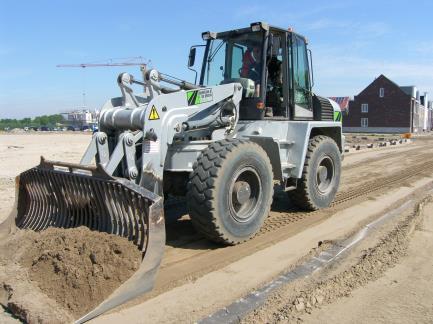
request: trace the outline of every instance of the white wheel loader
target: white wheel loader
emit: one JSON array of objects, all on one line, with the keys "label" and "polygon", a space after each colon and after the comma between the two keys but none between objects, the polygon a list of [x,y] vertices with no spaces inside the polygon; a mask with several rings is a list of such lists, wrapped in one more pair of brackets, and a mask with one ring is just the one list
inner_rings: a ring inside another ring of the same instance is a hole
[{"label": "white wheel loader", "polygon": [[[100,112],[99,127],[79,164],[41,160],[41,164],[17,176],[17,209],[0,228],[1,235],[16,227],[38,231],[51,227],[71,228],[84,225],[94,230],[120,235],[132,241],[143,253],[143,261],[139,270],[104,302],[77,322],[84,322],[151,289],[163,254],[165,239],[163,202],[166,195],[186,195],[190,217],[196,229],[209,239],[225,244],[237,244],[252,238],[261,227],[270,210],[274,185],[280,185],[294,203],[302,208],[313,210],[329,206],[333,200],[339,185],[342,155],[344,145],[341,126],[341,112],[337,104],[312,92],[313,78],[311,56],[305,38],[292,31],[257,22],[245,28],[222,32],[206,32],[201,35],[205,43],[199,81],[192,84],[161,73],[154,69],[143,70],[143,81],[123,72],[117,80],[123,96],[107,101]],[[197,45],[190,49],[188,67],[194,67]],[[144,93],[133,93],[132,84],[144,86]]]}]

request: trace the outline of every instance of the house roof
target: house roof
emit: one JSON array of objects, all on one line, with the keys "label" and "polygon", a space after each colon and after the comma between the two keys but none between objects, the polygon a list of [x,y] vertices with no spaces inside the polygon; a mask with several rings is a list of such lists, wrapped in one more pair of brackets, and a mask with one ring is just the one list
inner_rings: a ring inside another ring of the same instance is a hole
[{"label": "house roof", "polygon": [[338,103],[340,107],[341,111],[345,111],[347,110],[349,105],[350,97],[330,97],[328,98]]},{"label": "house roof", "polygon": [[357,95],[359,96],[370,87],[380,80],[384,80],[393,86],[401,92],[407,95],[407,93],[396,83],[385,76],[385,75],[382,74],[374,80],[365,88]]}]

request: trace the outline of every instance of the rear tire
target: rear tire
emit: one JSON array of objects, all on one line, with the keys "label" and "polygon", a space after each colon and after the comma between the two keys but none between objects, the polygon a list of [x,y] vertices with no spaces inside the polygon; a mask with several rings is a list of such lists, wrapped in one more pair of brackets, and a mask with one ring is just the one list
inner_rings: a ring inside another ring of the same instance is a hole
[{"label": "rear tire", "polygon": [[340,183],[341,165],[341,155],[338,146],[332,138],[326,136],[318,135],[309,140],[309,144],[302,173],[302,177],[298,180],[296,189],[288,192],[289,197],[294,204],[299,207],[306,210],[317,210],[323,208],[329,207],[334,199]]},{"label": "rear tire", "polygon": [[249,141],[237,139],[229,139],[215,142],[202,152],[193,168],[188,185],[187,198],[189,213],[194,227],[206,237],[215,242],[233,245],[243,242],[253,237],[261,227],[270,210],[273,194],[273,176],[271,163],[266,153],[259,145]]}]

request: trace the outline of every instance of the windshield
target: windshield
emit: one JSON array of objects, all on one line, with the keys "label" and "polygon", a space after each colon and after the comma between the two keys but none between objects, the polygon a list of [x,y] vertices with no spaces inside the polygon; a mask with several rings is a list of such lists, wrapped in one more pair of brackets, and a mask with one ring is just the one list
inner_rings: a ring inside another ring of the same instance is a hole
[{"label": "windshield", "polygon": [[201,81],[202,85],[211,86],[229,82],[232,79],[244,78],[251,79],[256,84],[260,83],[262,67],[262,53],[263,33],[259,32],[247,32],[240,34],[236,34],[209,41],[209,47],[207,59],[205,58],[204,74]]}]

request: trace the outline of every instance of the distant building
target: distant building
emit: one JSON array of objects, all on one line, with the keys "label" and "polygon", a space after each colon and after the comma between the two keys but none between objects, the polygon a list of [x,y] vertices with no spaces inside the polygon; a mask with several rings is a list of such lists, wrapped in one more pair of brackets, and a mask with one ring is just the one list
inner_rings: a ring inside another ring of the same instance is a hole
[{"label": "distant building", "polygon": [[68,112],[62,113],[61,114],[64,119],[67,123],[68,124],[72,126],[77,127],[89,126],[89,127],[93,126],[97,124],[98,113],[94,111],[93,112],[87,109],[83,109],[79,110],[76,110]]},{"label": "distant building", "polygon": [[330,97],[328,98],[338,103],[339,105],[343,116],[347,115],[349,112],[349,105],[350,97]]},{"label": "distant building", "polygon": [[420,106],[422,106],[423,114],[423,131],[430,131],[429,122],[430,117],[429,114],[430,114],[428,106],[428,93],[426,92],[425,91],[423,95],[420,95]]},{"label": "distant building", "polygon": [[428,130],[431,131],[433,130],[433,101],[429,101],[427,102],[428,116],[428,120],[427,127],[428,125]]},{"label": "distant building", "polygon": [[343,119],[343,132],[349,132],[372,133],[397,133],[420,132],[424,131],[427,124],[428,114],[427,110],[421,103],[419,92],[415,86],[401,87],[383,75],[382,74],[350,101],[349,106],[349,113]]}]

